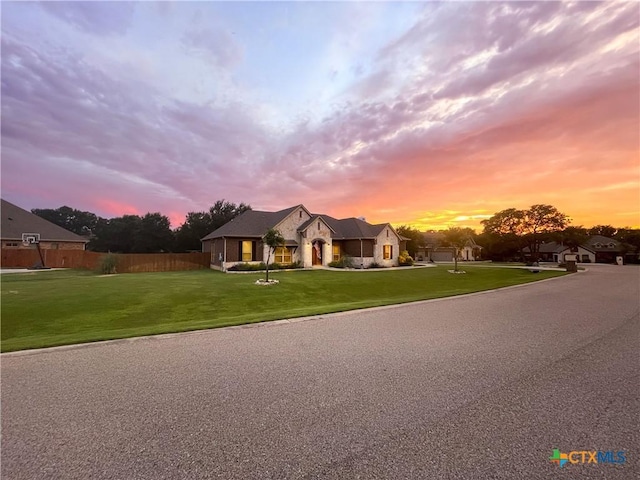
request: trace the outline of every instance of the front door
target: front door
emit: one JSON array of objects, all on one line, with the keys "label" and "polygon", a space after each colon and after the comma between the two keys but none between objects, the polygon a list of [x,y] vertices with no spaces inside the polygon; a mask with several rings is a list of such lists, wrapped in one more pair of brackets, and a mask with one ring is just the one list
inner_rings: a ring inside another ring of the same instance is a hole
[{"label": "front door", "polygon": [[318,241],[314,241],[312,244],[312,266],[315,266],[322,265],[322,247],[323,247],[322,243]]}]

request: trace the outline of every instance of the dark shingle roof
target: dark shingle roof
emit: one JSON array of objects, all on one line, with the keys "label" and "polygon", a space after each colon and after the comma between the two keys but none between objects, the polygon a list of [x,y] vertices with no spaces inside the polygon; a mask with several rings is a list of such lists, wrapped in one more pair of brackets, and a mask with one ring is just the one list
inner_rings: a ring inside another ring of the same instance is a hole
[{"label": "dark shingle roof", "polygon": [[[621,250],[620,242],[614,239],[600,235],[595,235],[590,237],[585,243],[585,246],[589,248],[595,252],[616,252]],[[612,243],[613,247],[609,246]]]},{"label": "dark shingle roof", "polygon": [[[267,230],[275,226],[301,205],[297,205],[277,212],[270,212],[249,210],[229,222],[200,240],[207,240],[224,237],[262,237]],[[332,238],[345,239],[375,238],[388,224],[372,225],[358,218],[336,219],[330,216],[322,214],[311,214],[312,218],[299,227],[297,231],[301,231],[319,217],[332,229]]]},{"label": "dark shingle roof", "polygon": [[22,241],[22,233],[39,233],[41,241],[54,241],[77,242],[87,243],[88,240],[13,204],[1,198],[1,212],[0,237],[4,240],[15,240]]},{"label": "dark shingle roof", "polygon": [[300,206],[295,206],[276,212],[271,212],[252,210],[248,210],[219,228],[202,238],[201,240],[206,240],[224,237],[262,237],[268,229],[273,227]]}]

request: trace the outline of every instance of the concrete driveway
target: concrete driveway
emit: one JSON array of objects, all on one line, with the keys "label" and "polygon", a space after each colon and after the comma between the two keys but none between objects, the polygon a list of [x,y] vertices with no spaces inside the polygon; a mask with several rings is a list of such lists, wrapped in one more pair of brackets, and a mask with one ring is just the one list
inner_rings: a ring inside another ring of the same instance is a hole
[{"label": "concrete driveway", "polygon": [[[328,315],[316,320],[157,337],[2,356],[2,478],[11,479],[242,479],[363,478],[400,479],[575,478],[638,479],[640,447],[639,333],[640,271],[637,267],[591,266],[587,272],[501,291],[340,315]],[[548,460],[553,451],[623,451],[626,463],[568,464],[561,468]]]}]

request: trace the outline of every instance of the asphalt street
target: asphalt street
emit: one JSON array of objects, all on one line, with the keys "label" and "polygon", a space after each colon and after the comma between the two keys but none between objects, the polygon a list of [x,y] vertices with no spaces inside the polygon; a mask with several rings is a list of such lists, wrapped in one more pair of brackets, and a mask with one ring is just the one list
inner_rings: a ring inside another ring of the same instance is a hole
[{"label": "asphalt street", "polygon": [[[541,282],[482,294],[293,321],[119,341],[1,356],[2,417],[1,472],[2,479],[373,479],[640,479],[640,267],[594,265],[586,272]],[[572,451],[623,451],[625,463],[553,464],[549,459],[555,448],[566,454]]]}]

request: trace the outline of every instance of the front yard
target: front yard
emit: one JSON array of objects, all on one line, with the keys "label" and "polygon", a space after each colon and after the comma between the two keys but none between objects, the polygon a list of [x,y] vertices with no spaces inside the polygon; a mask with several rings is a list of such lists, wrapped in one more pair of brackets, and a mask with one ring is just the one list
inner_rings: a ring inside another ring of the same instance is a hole
[{"label": "front yard", "polygon": [[1,350],[8,351],[161,333],[184,331],[334,312],[463,294],[523,283],[563,275],[564,272],[542,272],[534,274],[526,270],[499,268],[481,268],[464,265],[465,275],[447,274],[447,267],[367,272],[302,271],[269,273],[281,283],[274,286],[257,286],[253,283],[264,274],[227,274],[206,270],[197,271],[100,276],[86,271],[59,271],[1,275]]}]

